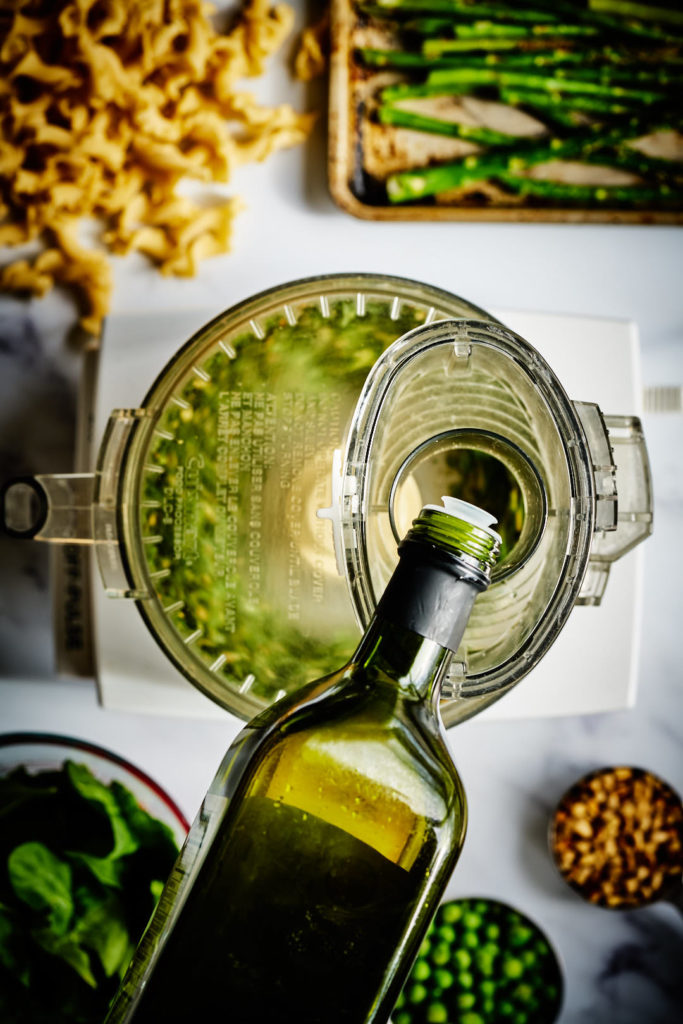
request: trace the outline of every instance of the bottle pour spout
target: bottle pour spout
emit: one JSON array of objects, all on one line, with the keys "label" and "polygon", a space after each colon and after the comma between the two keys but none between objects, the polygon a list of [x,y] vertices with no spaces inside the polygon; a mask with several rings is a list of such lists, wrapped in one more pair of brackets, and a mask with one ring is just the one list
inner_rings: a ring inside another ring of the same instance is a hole
[{"label": "bottle pour spout", "polygon": [[[443,509],[448,514],[488,531],[499,539],[499,535],[489,528],[497,522],[497,518],[481,508],[461,499],[452,496],[442,495]],[[439,506],[427,506],[440,510]]]}]

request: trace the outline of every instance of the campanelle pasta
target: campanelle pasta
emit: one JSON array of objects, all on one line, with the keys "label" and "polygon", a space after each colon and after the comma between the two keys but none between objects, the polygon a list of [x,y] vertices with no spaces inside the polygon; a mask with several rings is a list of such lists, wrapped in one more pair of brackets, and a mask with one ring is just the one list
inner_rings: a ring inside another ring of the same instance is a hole
[{"label": "campanelle pasta", "polygon": [[[213,204],[201,206],[176,191],[182,177],[207,182],[227,182],[235,168],[246,162],[263,160],[276,150],[302,142],[310,131],[313,115],[299,114],[288,105],[265,107],[236,86],[239,79],[262,74],[267,60],[291,29],[293,12],[284,5],[270,6],[269,0],[248,0],[230,30],[221,35],[209,20],[210,7],[194,0],[16,0],[0,42],[0,112],[4,126],[0,150],[0,245],[13,246],[34,243],[40,251],[0,268],[0,289],[43,295],[57,283],[75,288],[83,303],[82,327],[96,334],[111,302],[112,276],[106,250],[119,254],[141,251],[166,274],[193,275],[200,260],[230,249],[233,219],[241,207],[239,200],[216,196]],[[81,218],[95,218],[103,224],[100,238],[105,248],[87,248],[80,240]]]}]

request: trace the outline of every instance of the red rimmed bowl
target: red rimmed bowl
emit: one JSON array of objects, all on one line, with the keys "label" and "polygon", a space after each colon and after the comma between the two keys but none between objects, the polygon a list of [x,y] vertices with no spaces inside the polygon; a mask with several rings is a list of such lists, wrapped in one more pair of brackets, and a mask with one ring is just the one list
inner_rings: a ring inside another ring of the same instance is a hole
[{"label": "red rimmed bowl", "polygon": [[100,1024],[142,933],[187,832],[188,822],[172,798],[148,775],[122,757],[86,740],[40,733],[11,733],[0,736],[0,926],[3,947],[0,959],[0,1018],[20,1024],[74,1024]]}]

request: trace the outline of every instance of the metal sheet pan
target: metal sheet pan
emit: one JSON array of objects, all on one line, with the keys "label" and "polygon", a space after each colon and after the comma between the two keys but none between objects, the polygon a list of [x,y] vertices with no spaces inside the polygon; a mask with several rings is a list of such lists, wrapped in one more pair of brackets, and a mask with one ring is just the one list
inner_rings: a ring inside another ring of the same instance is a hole
[{"label": "metal sheet pan", "polygon": [[[353,54],[363,25],[351,0],[332,0],[328,150],[328,180],[331,193],[339,206],[356,217],[371,220],[398,221],[623,223],[632,224],[683,224],[683,209],[657,209],[617,207],[542,206],[490,198],[475,200],[445,195],[434,201],[393,205],[382,192],[381,173],[376,177],[367,170],[370,135],[373,131],[371,110],[373,93],[387,80],[386,73],[369,74],[361,69]],[[388,129],[386,147],[389,153],[392,148],[391,127],[385,125]]]}]

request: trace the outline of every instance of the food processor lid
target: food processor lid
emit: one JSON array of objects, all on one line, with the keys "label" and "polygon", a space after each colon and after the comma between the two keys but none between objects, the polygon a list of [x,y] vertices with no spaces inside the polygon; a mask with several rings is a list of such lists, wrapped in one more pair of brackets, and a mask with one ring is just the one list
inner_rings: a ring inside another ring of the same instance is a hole
[{"label": "food processor lid", "polygon": [[488,591],[479,597],[453,668],[447,692],[451,698],[494,695],[521,679],[551,645],[576,601],[589,557],[595,519],[596,491],[592,461],[581,419],[549,366],[529,343],[500,325],[473,320],[455,319],[432,323],[409,332],[385,351],[369,373],[351,421],[336,488],[340,509],[335,517],[349,591],[360,623],[365,627],[396,563],[396,545],[421,507],[448,493],[484,507],[497,518],[502,541],[501,555]]}]

